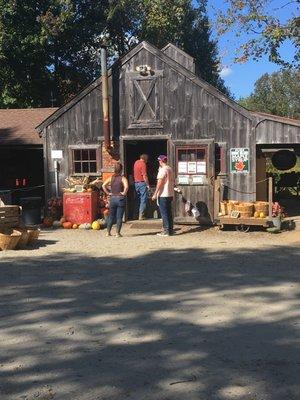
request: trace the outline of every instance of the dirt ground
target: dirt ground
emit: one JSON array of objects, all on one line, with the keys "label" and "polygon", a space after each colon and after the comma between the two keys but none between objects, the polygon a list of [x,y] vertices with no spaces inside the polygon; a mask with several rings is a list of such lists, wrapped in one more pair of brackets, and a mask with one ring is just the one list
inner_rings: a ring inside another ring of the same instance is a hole
[{"label": "dirt ground", "polygon": [[53,230],[42,232],[39,244],[29,250],[0,252],[0,400],[7,400],[186,400],[295,400],[300,398],[299,316],[300,232],[289,232],[273,235],[262,232],[241,233],[183,228],[174,237],[158,238],[153,230],[131,229],[126,226],[123,238],[105,238],[105,232]]}]

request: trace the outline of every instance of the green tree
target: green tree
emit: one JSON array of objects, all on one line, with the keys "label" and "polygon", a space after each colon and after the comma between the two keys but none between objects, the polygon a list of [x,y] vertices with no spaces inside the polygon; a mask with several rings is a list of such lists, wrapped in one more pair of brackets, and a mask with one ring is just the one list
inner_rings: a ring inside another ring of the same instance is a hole
[{"label": "green tree", "polygon": [[256,82],[254,92],[248,97],[239,99],[239,103],[250,110],[264,112],[276,115],[299,119],[300,119],[300,70],[292,70],[288,69],[273,73],[274,74],[263,74]]},{"label": "green tree", "polygon": [[198,63],[198,73],[207,81],[227,93],[224,83],[218,73],[217,44],[209,38],[211,34],[206,13],[206,0],[201,0],[196,7],[192,0],[0,0],[0,107],[21,107],[61,105],[100,73],[99,56],[100,43],[104,35],[108,40],[111,57],[121,56],[140,40],[147,40],[160,48],[169,42],[173,42],[192,55]]},{"label": "green tree", "polygon": [[[219,10],[216,12],[217,16],[217,28],[220,36],[230,31],[235,33],[236,37],[243,43],[237,48],[237,55],[235,60],[239,62],[246,62],[249,58],[258,59],[264,55],[268,56],[269,60],[285,67],[295,67],[299,66],[300,56],[300,27],[299,6],[300,0],[226,0],[226,5],[225,10]],[[292,59],[282,57],[280,51],[282,44],[287,42],[291,43],[295,49],[294,54],[291,54]],[[283,16],[288,14],[288,18]]]}]

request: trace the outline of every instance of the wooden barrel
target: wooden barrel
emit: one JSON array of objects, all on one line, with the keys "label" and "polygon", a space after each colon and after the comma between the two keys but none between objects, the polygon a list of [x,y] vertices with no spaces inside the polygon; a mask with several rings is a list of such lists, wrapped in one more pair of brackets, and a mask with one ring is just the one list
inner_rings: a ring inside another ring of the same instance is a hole
[{"label": "wooden barrel", "polygon": [[220,204],[220,210],[222,215],[227,215],[228,213],[228,202],[226,201],[221,201]]},{"label": "wooden barrel", "polygon": [[241,213],[239,214],[241,215],[243,214],[245,218],[252,217],[254,214],[254,204],[249,202],[242,202],[244,203],[239,203],[239,204],[235,206],[235,210]]},{"label": "wooden barrel", "polygon": [[239,211],[239,218],[249,218],[253,217],[253,212],[245,211]]},{"label": "wooden barrel", "polygon": [[265,213],[263,214],[268,215],[269,211],[269,204],[268,202],[258,201],[254,204],[255,213],[256,212],[261,213]]},{"label": "wooden barrel", "polygon": [[239,203],[238,201],[233,200],[229,200],[227,206],[228,214],[230,215],[231,212],[236,210],[235,206],[236,207]]}]

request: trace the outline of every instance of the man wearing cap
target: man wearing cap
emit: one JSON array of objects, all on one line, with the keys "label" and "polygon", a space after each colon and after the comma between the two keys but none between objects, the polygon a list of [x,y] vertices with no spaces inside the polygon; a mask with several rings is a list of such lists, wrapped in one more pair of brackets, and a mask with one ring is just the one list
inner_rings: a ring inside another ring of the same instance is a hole
[{"label": "man wearing cap", "polygon": [[159,165],[160,165],[157,177],[157,185],[154,193],[152,199],[153,201],[157,199],[163,223],[163,228],[162,232],[157,235],[161,236],[169,236],[173,234],[173,226],[172,205],[174,190],[174,179],[173,172],[171,168],[167,163],[167,155],[161,155],[158,157]]},{"label": "man wearing cap", "polygon": [[135,189],[139,205],[139,219],[141,220],[146,219],[145,214],[147,206],[148,193],[150,188],[147,170],[148,154],[141,154],[139,160],[135,161],[134,166],[134,177]]}]

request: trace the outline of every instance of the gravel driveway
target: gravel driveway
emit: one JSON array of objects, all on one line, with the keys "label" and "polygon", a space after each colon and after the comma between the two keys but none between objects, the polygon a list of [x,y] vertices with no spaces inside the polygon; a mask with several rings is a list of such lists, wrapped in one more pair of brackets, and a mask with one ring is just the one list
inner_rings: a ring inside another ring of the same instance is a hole
[{"label": "gravel driveway", "polygon": [[106,238],[104,232],[55,230],[43,232],[38,245],[31,250],[0,252],[0,400],[124,400],[226,400],[230,399],[261,400],[295,400],[300,398],[299,316],[300,232],[290,232],[274,235],[261,232],[243,234],[210,230],[181,229],[175,237],[158,238],[153,231],[135,230],[125,226],[123,238]]}]

